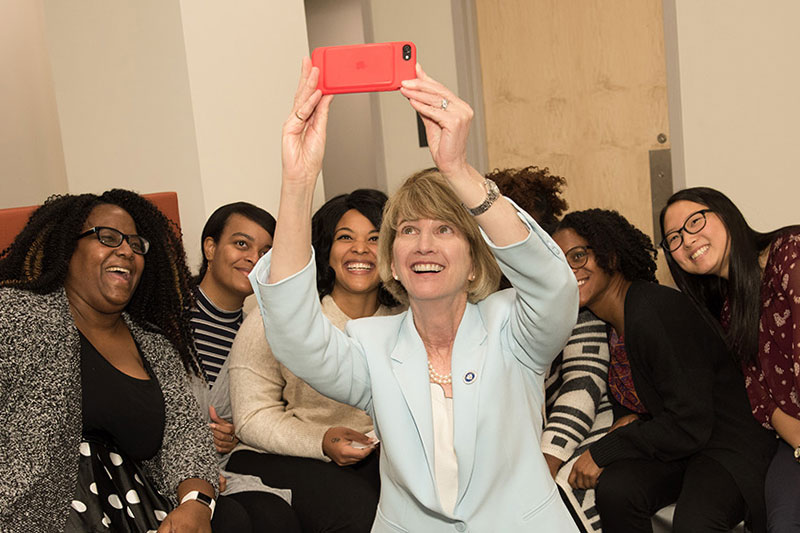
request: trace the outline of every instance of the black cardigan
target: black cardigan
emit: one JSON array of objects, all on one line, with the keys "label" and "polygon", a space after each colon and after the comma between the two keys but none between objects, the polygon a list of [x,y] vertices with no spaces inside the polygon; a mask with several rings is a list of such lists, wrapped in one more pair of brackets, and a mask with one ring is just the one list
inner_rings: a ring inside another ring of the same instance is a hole
[{"label": "black cardigan", "polygon": [[626,293],[624,313],[625,323],[624,341],[636,390],[649,416],[609,433],[590,447],[592,457],[601,468],[621,459],[652,459],[664,461],[680,460],[701,453],[718,461],[735,479],[751,511],[755,531],[764,531],[765,517],[763,492],[765,475],[775,449],[775,438],[770,432],[762,428],[752,416],[741,370],[731,358],[723,341],[684,294],[670,288],[647,282],[634,282]]}]

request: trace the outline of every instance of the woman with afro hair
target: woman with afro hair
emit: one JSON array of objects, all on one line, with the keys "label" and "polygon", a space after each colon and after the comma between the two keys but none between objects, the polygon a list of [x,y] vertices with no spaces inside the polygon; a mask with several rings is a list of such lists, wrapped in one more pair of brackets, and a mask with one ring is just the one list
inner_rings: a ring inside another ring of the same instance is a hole
[{"label": "woman with afro hair", "polygon": [[141,532],[157,530],[210,532],[218,474],[211,436],[186,381],[186,373],[199,373],[187,314],[193,298],[179,231],[153,204],[135,193],[116,189],[100,194],[53,196],[35,212],[10,247],[0,253],[0,469],[0,531],[120,531]]},{"label": "woman with afro hair", "polygon": [[575,463],[568,479],[575,488],[594,488],[604,532],[652,532],[650,517],[663,507],[676,502],[673,532],[728,531],[745,518],[754,532],[765,532],[763,481],[774,441],[751,417],[743,377],[718,333],[686,296],[675,290],[656,284],[656,251],[650,239],[615,211],[592,209],[567,214],[554,231],[554,239],[564,252],[578,282],[581,307],[586,307],[610,326],[609,345],[611,356],[608,383],[616,421],[610,432],[589,446]]},{"label": "woman with afro hair", "polygon": [[[567,481],[573,465],[583,451],[605,434],[613,424],[613,414],[608,394],[607,382],[609,363],[608,336],[606,324],[593,315],[589,309],[579,309],[577,321],[564,348],[551,363],[545,379],[545,418],[541,441],[541,448],[551,474],[557,485],[564,501],[581,531],[600,532],[600,519],[597,511],[593,489],[572,488]],[[567,182],[563,177],[552,175],[547,168],[529,166],[522,168],[495,169],[487,177],[496,182],[502,194],[510,198],[532,216],[550,234],[558,224],[559,218],[568,206],[561,192]],[[504,276],[500,288],[512,286]]]}]

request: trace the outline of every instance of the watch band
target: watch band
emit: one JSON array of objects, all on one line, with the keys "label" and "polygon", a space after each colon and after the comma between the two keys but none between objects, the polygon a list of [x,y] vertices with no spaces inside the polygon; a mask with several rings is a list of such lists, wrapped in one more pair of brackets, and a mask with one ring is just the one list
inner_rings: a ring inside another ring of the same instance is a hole
[{"label": "watch band", "polygon": [[208,506],[211,512],[211,518],[213,518],[214,512],[216,505],[215,499],[199,491],[195,490],[189,492],[181,499],[180,504],[184,503],[191,500],[195,500],[204,504]]},{"label": "watch band", "polygon": [[472,216],[477,216],[482,214],[487,211],[500,196],[500,192],[495,182],[487,178],[484,181],[484,185],[487,191],[487,195],[484,201],[476,207],[472,208],[465,206]]}]

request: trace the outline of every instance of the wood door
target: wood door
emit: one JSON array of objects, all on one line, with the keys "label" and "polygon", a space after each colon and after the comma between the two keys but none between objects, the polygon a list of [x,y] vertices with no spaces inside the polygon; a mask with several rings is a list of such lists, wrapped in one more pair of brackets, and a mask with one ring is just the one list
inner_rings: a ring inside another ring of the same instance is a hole
[{"label": "wood door", "polygon": [[[618,210],[639,228],[653,237],[649,152],[669,148],[669,140],[658,136],[669,132],[662,5],[660,0],[475,0],[482,75],[489,168],[537,165],[567,179],[566,197],[571,210],[599,207]],[[659,277],[668,281],[668,273],[660,257]]]}]

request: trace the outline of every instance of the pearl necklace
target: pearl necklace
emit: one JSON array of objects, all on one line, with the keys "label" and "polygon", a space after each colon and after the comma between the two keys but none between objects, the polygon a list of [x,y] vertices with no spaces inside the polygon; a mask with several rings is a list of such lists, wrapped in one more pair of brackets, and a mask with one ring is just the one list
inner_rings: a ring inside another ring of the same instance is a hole
[{"label": "pearl necklace", "polygon": [[441,385],[448,385],[452,383],[452,374],[450,373],[445,375],[437,372],[434,368],[429,358],[428,362],[429,376],[430,382]]}]

